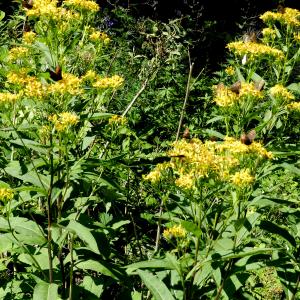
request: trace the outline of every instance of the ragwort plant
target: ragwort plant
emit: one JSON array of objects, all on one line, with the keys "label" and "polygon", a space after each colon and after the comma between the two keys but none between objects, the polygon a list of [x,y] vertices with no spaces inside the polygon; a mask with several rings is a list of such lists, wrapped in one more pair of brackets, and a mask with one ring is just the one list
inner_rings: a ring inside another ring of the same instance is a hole
[{"label": "ragwort plant", "polygon": [[[223,128],[225,134],[212,130],[208,131],[213,139],[209,141],[186,138],[175,142],[168,154],[170,161],[158,164],[144,179],[152,184],[161,201],[161,209],[158,215],[158,232],[163,232],[157,239],[162,245],[156,248],[156,259],[127,266],[130,272],[137,273],[154,296],[159,299],[232,299],[237,297],[261,299],[261,294],[253,281],[253,274],[259,274],[259,269],[277,283],[275,289],[270,294],[297,300],[299,287],[299,230],[298,199],[278,194],[274,197],[272,191],[264,190],[267,178],[272,178],[272,172],[281,173],[275,170],[283,167],[295,174],[299,175],[295,148],[285,147],[282,153],[282,146],[290,137],[298,133],[296,126],[298,84],[292,82],[296,79],[295,70],[299,65],[299,44],[300,12],[295,9],[286,8],[279,12],[267,12],[260,17],[268,27],[262,31],[263,37],[259,42],[256,36],[248,36],[242,41],[231,42],[227,46],[232,56],[225,71],[226,76],[213,89],[213,101],[216,105],[214,118],[208,121],[209,125],[224,122],[215,129]],[[273,153],[266,150],[262,144],[265,140],[273,150]],[[223,137],[223,141],[215,140]]]}]

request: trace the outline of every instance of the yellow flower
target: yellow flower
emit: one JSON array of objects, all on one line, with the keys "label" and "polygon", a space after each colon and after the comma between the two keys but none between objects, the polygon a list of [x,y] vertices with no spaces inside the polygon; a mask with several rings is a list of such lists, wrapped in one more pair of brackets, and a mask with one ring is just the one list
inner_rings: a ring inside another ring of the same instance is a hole
[{"label": "yellow flower", "polygon": [[63,4],[72,6],[75,8],[79,9],[93,11],[91,12],[96,12],[100,9],[97,3],[93,1],[89,0],[67,0],[63,2],[65,3]]},{"label": "yellow flower", "polygon": [[300,32],[296,32],[298,33],[294,33],[294,40],[298,43],[300,43]]},{"label": "yellow flower", "polygon": [[56,82],[49,85],[47,89],[49,93],[52,93],[56,95],[62,95],[67,94],[74,95],[78,95],[82,94],[83,91],[81,87],[80,88],[81,83],[81,79],[72,74],[68,73],[63,73],[62,76],[62,80],[60,80]]},{"label": "yellow flower", "polygon": [[194,187],[195,185],[195,179],[193,175],[191,174],[184,174],[175,180],[175,184],[180,187],[184,189],[190,189]]},{"label": "yellow flower", "polygon": [[262,99],[263,97],[263,93],[255,88],[255,84],[252,82],[253,83],[248,83],[244,82],[242,83],[241,84],[241,88],[239,92],[239,96],[240,98],[244,98],[253,97],[253,98]]},{"label": "yellow flower", "polygon": [[36,35],[36,33],[32,31],[28,32],[24,32],[23,36],[23,40],[25,44],[31,44],[35,41]]},{"label": "yellow flower", "polygon": [[8,55],[8,60],[10,61],[14,61],[26,58],[28,55],[29,49],[24,47],[20,47],[22,46],[18,47],[11,48]]},{"label": "yellow flower", "polygon": [[123,84],[124,80],[123,78],[117,75],[115,75],[111,77],[99,78],[93,85],[93,87],[101,89],[110,88],[111,88],[115,89],[119,87]]},{"label": "yellow flower", "polygon": [[228,66],[225,70],[225,73],[230,76],[234,75],[235,74],[235,70],[232,66]]},{"label": "yellow flower", "polygon": [[285,25],[295,27],[299,27],[300,25],[300,11],[296,9],[289,8],[285,8],[283,13],[279,12],[272,12],[268,11],[266,12],[262,15],[260,17],[264,22],[271,25],[276,22],[278,22]]},{"label": "yellow flower", "polygon": [[79,122],[79,118],[76,114],[68,112],[64,112],[57,115],[53,115],[48,117],[48,120],[52,122],[53,123],[55,128],[58,132],[62,132],[67,130],[70,126],[74,126],[75,125]]},{"label": "yellow flower", "polygon": [[185,238],[187,234],[186,230],[180,225],[175,225],[170,228],[165,229],[163,233],[163,235],[165,238],[170,240],[171,239],[174,237],[175,238]]},{"label": "yellow flower", "polygon": [[12,189],[10,188],[0,188],[0,200],[4,202],[8,201],[13,199],[14,193]]},{"label": "yellow flower", "polygon": [[290,92],[289,92],[287,88],[280,84],[277,84],[271,88],[270,89],[269,91],[271,96],[277,99],[283,100],[290,101],[295,99],[294,95]]},{"label": "yellow flower", "polygon": [[126,117],[117,115],[113,115],[109,120],[109,122],[108,120],[109,124],[113,124],[124,125],[128,122],[127,121]]},{"label": "yellow flower", "polygon": [[217,105],[224,107],[228,107],[233,105],[238,102],[238,95],[230,90],[230,89],[223,85],[219,85],[215,87],[214,86],[215,94],[214,101],[215,101]]},{"label": "yellow flower", "polygon": [[17,72],[9,72],[7,75],[7,82],[12,84],[23,85],[24,85],[31,81],[33,77],[27,75],[28,70],[24,68],[20,68]]},{"label": "yellow flower", "polygon": [[232,42],[227,45],[227,48],[235,54],[239,56],[244,57],[246,54],[248,61],[253,61],[257,59],[271,59],[280,60],[284,58],[284,55],[282,51],[263,44],[253,42],[249,42],[245,43],[241,41],[236,41],[238,42]]},{"label": "yellow flower", "polygon": [[276,31],[274,29],[270,28],[265,28],[262,30],[262,34],[264,38],[266,38],[275,39],[276,37]]},{"label": "yellow flower", "polygon": [[82,81],[88,81],[92,82],[98,79],[99,77],[96,72],[92,70],[88,70],[86,74],[85,75],[81,77]]},{"label": "yellow flower", "polygon": [[235,174],[231,176],[231,180],[233,184],[239,187],[244,187],[248,185],[252,184],[255,178],[250,174],[250,170],[248,169],[244,169],[240,171],[235,173]]},{"label": "yellow flower", "polygon": [[110,42],[110,38],[109,37],[106,33],[98,31],[94,31],[89,35],[89,39],[92,41],[97,42],[101,41],[105,43],[106,44],[108,44]]},{"label": "yellow flower", "polygon": [[29,80],[24,90],[24,94],[28,97],[36,98],[40,99],[44,98],[47,94],[47,90],[46,86],[39,81],[34,77],[31,77],[31,78],[30,82]]},{"label": "yellow flower", "polygon": [[2,104],[9,103],[7,104],[13,103],[20,99],[22,95],[21,93],[16,94],[7,92],[4,92],[0,93],[0,103]]},{"label": "yellow flower", "polygon": [[145,175],[143,175],[143,179],[147,181],[149,181],[153,184],[158,182],[161,178],[162,174],[162,171],[166,170],[168,168],[168,164],[166,163],[159,163],[161,164],[157,164],[155,168],[149,174]]},{"label": "yellow flower", "polygon": [[287,107],[287,108],[291,110],[295,110],[300,112],[300,102],[292,102],[288,104]]}]

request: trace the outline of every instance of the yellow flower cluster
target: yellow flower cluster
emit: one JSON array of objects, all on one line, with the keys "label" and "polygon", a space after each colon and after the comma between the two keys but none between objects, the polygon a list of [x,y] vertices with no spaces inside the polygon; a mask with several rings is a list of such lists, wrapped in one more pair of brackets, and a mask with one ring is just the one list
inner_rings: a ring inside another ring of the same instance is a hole
[{"label": "yellow flower cluster", "polygon": [[109,124],[125,125],[127,122],[127,121],[126,117],[117,115],[113,115],[109,120],[109,122],[108,120]]},{"label": "yellow flower cluster", "polygon": [[107,88],[111,88],[115,89],[119,87],[123,84],[124,80],[121,76],[117,75],[115,75],[111,77],[99,78],[97,80],[93,85],[93,87],[101,89]]},{"label": "yellow flower cluster", "polygon": [[14,193],[12,189],[10,188],[0,188],[0,200],[4,202],[8,201],[13,199]]},{"label": "yellow flower cluster", "polygon": [[294,40],[298,43],[300,43],[300,32],[296,32],[298,33],[294,33]]},{"label": "yellow flower cluster", "polygon": [[270,89],[269,91],[271,96],[272,96],[277,99],[288,101],[294,100],[295,99],[294,95],[290,92],[289,92],[287,88],[280,84],[277,84],[271,88]]},{"label": "yellow flower cluster", "polygon": [[29,49],[25,47],[19,46],[21,47],[15,47],[10,49],[8,56],[8,60],[10,61],[14,61],[26,58],[28,55]]},{"label": "yellow flower cluster", "polygon": [[16,94],[7,92],[3,92],[1,93],[0,94],[0,102],[1,104],[5,104],[8,103],[8,104],[13,103],[20,99],[22,95],[21,93]]},{"label": "yellow flower cluster", "polygon": [[231,176],[231,180],[233,184],[239,187],[244,187],[253,183],[254,179],[255,179],[251,174],[249,169],[244,169],[240,171],[235,173],[235,174]]},{"label": "yellow flower cluster", "polygon": [[276,37],[276,31],[274,29],[270,28],[263,28],[262,33],[263,37],[273,39],[277,38]]},{"label": "yellow flower cluster", "polygon": [[239,98],[245,98],[252,97],[258,99],[262,99],[264,96],[262,92],[256,89],[255,85],[253,82],[249,83],[244,82],[242,83],[241,84],[241,88],[239,92]]},{"label": "yellow flower cluster", "polygon": [[253,61],[257,59],[263,59],[263,58],[280,60],[284,58],[284,55],[282,51],[263,44],[253,42],[249,42],[245,43],[241,41],[236,41],[238,42],[232,42],[227,45],[227,48],[234,53],[239,56],[244,57],[246,54],[249,61]]},{"label": "yellow flower cluster", "polygon": [[37,78],[33,77],[31,77],[31,80],[27,82],[27,83],[24,89],[24,93],[27,97],[34,98],[42,99],[43,98],[47,95],[47,86],[41,83]]},{"label": "yellow flower cluster", "polygon": [[235,70],[232,66],[228,66],[225,70],[225,73],[230,76],[234,75],[235,74]]},{"label": "yellow flower cluster", "polygon": [[[167,169],[172,169],[176,177],[175,184],[180,187],[186,189],[191,189],[195,187],[198,180],[202,178],[206,178],[210,177],[219,180],[232,182],[233,178],[238,178],[238,173],[232,178],[232,172],[235,172],[236,167],[240,166],[247,161],[257,161],[266,158],[273,158],[272,153],[267,151],[259,142],[253,142],[249,145],[245,145],[241,141],[228,137],[221,143],[209,141],[203,143],[198,139],[187,140],[183,139],[178,141],[173,144],[173,149],[167,153],[171,158],[170,162],[166,162],[162,164],[158,164],[154,170],[143,178],[155,183],[162,178],[163,171]],[[241,173],[240,178],[246,178],[246,173]]]},{"label": "yellow flower cluster", "polygon": [[74,95],[79,95],[83,93],[83,89],[80,87],[81,83],[81,79],[72,74],[68,73],[63,73],[62,75],[62,79],[49,85],[47,89],[48,92],[57,95],[63,95],[67,94]]},{"label": "yellow flower cluster", "polygon": [[100,8],[99,7],[97,3],[93,1],[89,0],[67,0],[63,2],[65,5],[69,5],[73,7],[78,9],[87,10],[95,12],[99,11]]},{"label": "yellow flower cluster", "polygon": [[84,83],[86,81],[93,82],[99,78],[99,77],[96,72],[92,70],[88,70],[86,74],[83,76],[81,78]]},{"label": "yellow flower cluster", "polygon": [[101,41],[105,44],[108,44],[111,40],[107,34],[103,32],[97,31],[92,32],[89,36],[89,39],[92,41],[97,42]]},{"label": "yellow flower cluster", "polygon": [[180,225],[175,225],[171,227],[164,230],[163,235],[165,238],[169,240],[173,238],[185,238],[187,234],[186,230]]},{"label": "yellow flower cluster", "polygon": [[231,91],[231,89],[222,84],[217,85],[219,86],[214,87],[215,93],[214,102],[215,100],[216,104],[222,107],[229,107],[242,102],[249,99],[250,97],[253,99],[263,99],[264,96],[262,92],[257,89],[256,88],[254,83],[252,82],[250,83],[242,82],[238,93]]},{"label": "yellow flower cluster", "polygon": [[71,126],[72,126],[76,125],[79,121],[79,117],[76,114],[68,112],[64,112],[57,115],[53,115],[48,117],[48,120],[52,122],[53,123],[55,128],[58,132],[62,132],[66,130]]},{"label": "yellow flower cluster", "polygon": [[300,11],[296,9],[289,8],[285,8],[283,13],[279,12],[272,12],[268,11],[259,17],[266,23],[271,25],[275,22],[279,22],[282,24],[294,27],[299,27],[300,25]]},{"label": "yellow flower cluster", "polygon": [[215,96],[214,100],[217,104],[218,105],[224,107],[228,107],[233,105],[238,102],[238,95],[230,90],[230,89],[222,84],[215,87],[214,88],[215,92]]},{"label": "yellow flower cluster", "polygon": [[149,181],[153,184],[158,182],[161,178],[162,172],[163,171],[169,167],[170,166],[166,163],[159,163],[161,164],[157,164],[155,168],[148,174],[143,176],[143,179]]},{"label": "yellow flower cluster", "polygon": [[20,68],[17,72],[9,72],[7,75],[7,82],[13,84],[20,85],[24,85],[28,83],[28,82],[32,80],[32,77],[27,75],[28,70],[24,68]]},{"label": "yellow flower cluster", "polygon": [[31,44],[35,41],[36,35],[36,33],[32,31],[28,31],[30,32],[24,32],[23,36],[23,40],[25,44]]},{"label": "yellow flower cluster", "polygon": [[300,102],[292,102],[288,104],[287,107],[288,109],[293,111],[300,112]]},{"label": "yellow flower cluster", "polygon": [[26,11],[26,15],[29,17],[43,17],[55,20],[61,22],[65,20],[69,21],[78,19],[80,16],[79,14],[70,10],[68,10],[62,7],[58,7],[57,4],[57,0],[34,0],[33,3],[33,7],[30,9],[25,9]]}]

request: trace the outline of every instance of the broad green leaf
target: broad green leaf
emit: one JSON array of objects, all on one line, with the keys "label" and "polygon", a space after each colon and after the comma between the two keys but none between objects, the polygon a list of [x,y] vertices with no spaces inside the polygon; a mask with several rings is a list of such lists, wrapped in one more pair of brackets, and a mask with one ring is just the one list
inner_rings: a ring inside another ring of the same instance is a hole
[{"label": "broad green leaf", "polygon": [[300,169],[291,164],[286,163],[282,163],[281,166],[284,168],[297,175],[300,175]]},{"label": "broad green leaf", "polygon": [[43,283],[39,283],[35,286],[33,296],[33,300],[57,300],[58,298],[58,285],[53,283],[52,284],[44,282]]},{"label": "broad green leaf", "polygon": [[152,294],[156,300],[175,300],[171,293],[163,281],[159,280],[157,276],[153,275],[150,271],[137,270],[137,272],[141,278],[144,283]]},{"label": "broad green leaf", "polygon": [[88,136],[84,137],[84,138],[82,142],[82,146],[81,147],[83,151],[87,149],[95,140],[96,136]]},{"label": "broad green leaf", "polygon": [[84,289],[93,294],[99,299],[99,298],[103,292],[104,291],[104,287],[102,283],[97,284],[96,279],[97,281],[97,278],[93,278],[90,276],[85,276],[81,285]]},{"label": "broad green leaf", "polygon": [[283,228],[276,224],[270,221],[264,220],[260,222],[260,228],[265,230],[270,233],[277,234],[279,235],[286,240],[293,246],[296,247],[296,242],[293,236],[289,233],[287,229]]},{"label": "broad green leaf", "polygon": [[44,154],[48,154],[48,149],[47,151],[48,146],[43,145],[35,141],[26,139],[15,139],[17,140],[12,140],[10,141],[11,143],[22,147],[27,147],[25,148],[31,149],[39,153]]},{"label": "broad green leaf", "polygon": [[181,224],[184,228],[185,229],[189,232],[191,233],[196,237],[201,238],[201,233],[202,235],[201,229],[199,229],[197,225],[195,223],[187,221],[182,221],[180,222]]},{"label": "broad green leaf", "polygon": [[0,21],[2,21],[3,20],[5,16],[5,12],[0,10]]},{"label": "broad green leaf", "polygon": [[136,263],[131,264],[127,266],[126,267],[127,271],[129,274],[138,269],[166,269],[168,270],[173,269],[172,265],[169,261],[161,259],[156,259],[154,260],[144,261]]},{"label": "broad green leaf", "polygon": [[106,266],[98,261],[92,260],[84,260],[86,261],[82,261],[76,264],[76,267],[79,269],[88,270],[92,270],[96,272],[98,272],[102,274],[113,278],[117,280],[121,279],[120,278],[120,274],[116,274],[118,273],[118,270],[115,269],[114,266]]},{"label": "broad green leaf", "polygon": [[89,249],[95,253],[100,254],[97,244],[97,243],[94,237],[88,228],[74,220],[71,220],[67,226],[66,225],[65,229],[77,235],[86,245]]}]

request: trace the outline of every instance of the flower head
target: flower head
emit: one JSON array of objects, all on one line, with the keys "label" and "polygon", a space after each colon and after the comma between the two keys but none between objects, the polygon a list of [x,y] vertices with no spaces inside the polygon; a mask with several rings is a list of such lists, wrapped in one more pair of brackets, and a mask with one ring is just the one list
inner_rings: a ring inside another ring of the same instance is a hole
[{"label": "flower head", "polygon": [[68,112],[64,112],[57,115],[53,115],[48,118],[54,125],[55,129],[59,132],[61,132],[65,131],[70,127],[75,125],[79,122],[79,118],[76,114]]},{"label": "flower head", "polygon": [[286,88],[284,86],[280,84],[277,84],[271,88],[270,89],[269,91],[271,96],[277,99],[285,101],[290,101],[295,99],[294,95]]},{"label": "flower head", "polygon": [[30,32],[24,32],[23,36],[23,40],[25,44],[31,44],[35,41],[36,35],[36,33],[32,31],[28,31]]},{"label": "flower head", "polygon": [[6,202],[13,199],[14,195],[14,193],[12,189],[10,188],[0,188],[0,199],[2,202]]},{"label": "flower head", "polygon": [[244,187],[248,185],[252,184],[255,178],[250,174],[250,170],[248,169],[244,169],[238,172],[237,172],[231,176],[231,180],[233,184],[239,187]]},{"label": "flower head", "polygon": [[115,75],[111,77],[99,78],[93,85],[93,87],[101,89],[110,88],[111,88],[115,89],[119,87],[123,84],[124,80],[121,76]]},{"label": "flower head", "polygon": [[89,0],[67,0],[63,2],[65,3],[63,4],[74,7],[76,9],[83,10],[87,10],[92,12],[96,12],[100,9],[97,3],[93,1]]},{"label": "flower head", "polygon": [[109,120],[109,122],[108,120],[109,124],[125,125],[127,122],[127,121],[126,117],[117,115],[113,115]]},{"label": "flower head", "polygon": [[284,25],[295,27],[299,27],[300,25],[300,11],[296,9],[289,8],[285,8],[283,13],[281,12],[274,12],[268,11],[259,17],[267,24],[273,25],[276,21]]},{"label": "flower head", "polygon": [[28,55],[29,49],[25,47],[21,47],[21,46],[19,47],[15,47],[11,49],[10,50],[8,56],[8,60],[10,61],[14,61],[26,58]]},{"label": "flower head", "polygon": [[180,225],[175,225],[171,227],[164,230],[163,235],[165,238],[169,240],[173,238],[185,238],[187,234],[186,230]]}]

